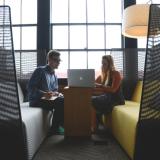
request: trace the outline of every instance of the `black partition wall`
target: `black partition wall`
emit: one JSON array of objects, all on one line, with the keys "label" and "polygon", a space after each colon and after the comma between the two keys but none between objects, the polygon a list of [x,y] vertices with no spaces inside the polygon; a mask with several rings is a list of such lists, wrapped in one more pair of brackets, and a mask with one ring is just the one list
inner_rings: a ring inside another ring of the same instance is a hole
[{"label": "black partition wall", "polygon": [[21,118],[19,102],[18,96],[17,85],[14,56],[13,45],[12,35],[11,22],[10,8],[7,6],[0,6],[0,159],[3,160],[25,160],[26,158],[26,151],[24,146],[25,142],[23,138],[22,122]]},{"label": "black partition wall", "polygon": [[149,24],[148,29],[147,45],[146,52],[145,69],[143,83],[142,95],[140,108],[139,119],[137,127],[137,135],[136,139],[135,156],[135,160],[159,160],[160,158],[160,5],[156,5],[154,4],[150,6]]}]

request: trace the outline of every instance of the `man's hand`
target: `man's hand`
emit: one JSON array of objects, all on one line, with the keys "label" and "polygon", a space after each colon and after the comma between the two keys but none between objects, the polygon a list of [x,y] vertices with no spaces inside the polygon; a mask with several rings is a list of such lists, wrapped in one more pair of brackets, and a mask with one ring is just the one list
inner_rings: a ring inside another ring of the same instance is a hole
[{"label": "man's hand", "polygon": [[55,91],[56,92],[52,92],[52,96],[59,96],[59,92]]},{"label": "man's hand", "polygon": [[44,97],[47,99],[49,99],[53,96],[53,92],[49,91],[47,92],[45,92],[43,96]]},{"label": "man's hand", "polygon": [[43,97],[46,97],[44,98],[49,99],[53,96],[63,96],[63,94],[56,91],[55,92],[49,91],[47,92],[45,92]]}]

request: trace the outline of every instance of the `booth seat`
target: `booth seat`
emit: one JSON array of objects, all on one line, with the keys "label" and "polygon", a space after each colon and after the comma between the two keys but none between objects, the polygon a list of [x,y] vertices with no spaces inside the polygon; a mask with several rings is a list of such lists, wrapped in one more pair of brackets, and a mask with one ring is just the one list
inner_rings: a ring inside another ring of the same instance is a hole
[{"label": "booth seat", "polygon": [[24,102],[24,97],[23,92],[19,83],[18,84],[18,92],[19,96],[21,113],[23,125],[25,139],[26,143],[26,147],[28,160],[31,160],[39,148],[41,144],[46,137],[50,128],[51,124],[52,113],[48,111],[44,111],[43,109],[39,108],[29,107],[29,102]]},{"label": "booth seat", "polygon": [[115,106],[111,114],[109,115],[105,115],[103,118],[105,125],[109,126],[110,127],[114,137],[118,141],[121,146],[126,152],[131,159],[133,159],[134,155],[135,144],[136,136],[136,131],[139,113],[140,108],[140,104],[142,88],[142,81],[138,81],[131,100],[130,101],[126,100],[124,105]]}]

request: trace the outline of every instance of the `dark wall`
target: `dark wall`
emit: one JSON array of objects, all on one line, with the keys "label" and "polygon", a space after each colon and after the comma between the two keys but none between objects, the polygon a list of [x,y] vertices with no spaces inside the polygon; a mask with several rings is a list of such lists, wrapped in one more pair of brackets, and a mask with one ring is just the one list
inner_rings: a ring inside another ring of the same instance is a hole
[{"label": "dark wall", "polygon": [[[126,99],[130,99],[133,93],[136,82],[137,84],[138,76],[138,53],[135,51],[129,50],[132,52],[126,52],[124,55],[124,66],[125,70],[124,81],[125,81],[124,85],[125,91],[124,89],[124,94]],[[137,39],[132,38],[124,37],[124,48],[128,49],[133,49],[137,48]],[[124,0],[124,9],[131,5],[136,4],[136,0]]]},{"label": "dark wall", "polygon": [[51,37],[50,14],[50,0],[38,0],[37,3],[38,7],[37,12],[37,45],[38,55],[37,60],[38,66],[46,64],[46,54],[51,48]]}]

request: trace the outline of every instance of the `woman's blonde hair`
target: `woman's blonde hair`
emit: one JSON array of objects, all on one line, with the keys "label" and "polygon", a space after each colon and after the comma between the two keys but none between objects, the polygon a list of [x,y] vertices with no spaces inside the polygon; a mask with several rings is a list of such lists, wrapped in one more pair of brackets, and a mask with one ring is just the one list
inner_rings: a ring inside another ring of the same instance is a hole
[{"label": "woman's blonde hair", "polygon": [[108,76],[109,79],[110,73],[111,71],[115,70],[115,67],[113,57],[110,55],[104,55],[103,57],[102,55],[102,60],[106,60],[107,61],[108,69],[108,73],[106,73],[106,72],[103,68],[103,64],[102,66],[102,70],[101,68],[102,74],[101,72],[102,76],[102,80],[101,78],[102,82],[102,83],[106,83],[105,82]]}]

